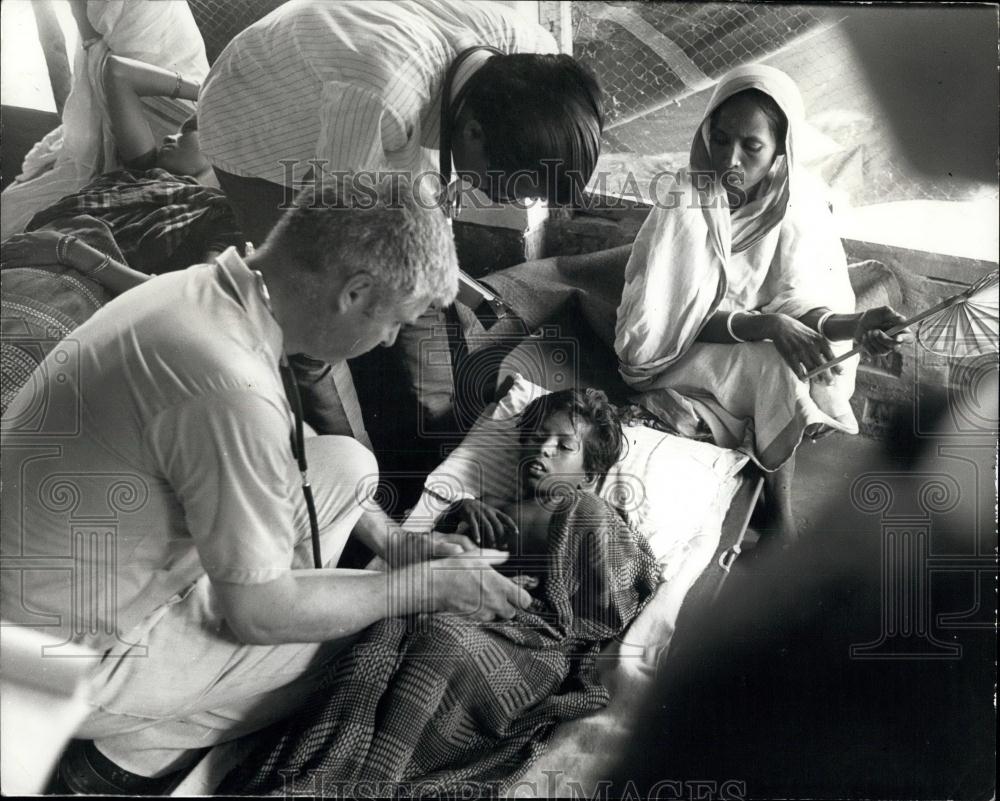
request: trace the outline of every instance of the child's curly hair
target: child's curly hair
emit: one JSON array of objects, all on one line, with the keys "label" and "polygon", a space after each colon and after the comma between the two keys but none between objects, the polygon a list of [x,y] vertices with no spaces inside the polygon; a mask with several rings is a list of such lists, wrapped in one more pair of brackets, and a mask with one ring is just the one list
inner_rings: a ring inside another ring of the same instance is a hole
[{"label": "child's curly hair", "polygon": [[518,425],[519,440],[522,444],[539,429],[544,420],[559,412],[566,412],[574,424],[585,423],[590,427],[584,439],[584,469],[593,477],[603,477],[614,464],[620,459],[624,443],[624,436],[618,413],[603,391],[595,388],[560,390],[535,399],[522,411]]}]

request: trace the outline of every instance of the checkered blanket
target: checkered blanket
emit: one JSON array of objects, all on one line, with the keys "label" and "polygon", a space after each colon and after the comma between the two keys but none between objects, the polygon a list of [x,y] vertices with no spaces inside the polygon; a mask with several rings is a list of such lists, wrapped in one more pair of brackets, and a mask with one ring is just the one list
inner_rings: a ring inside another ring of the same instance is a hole
[{"label": "checkered blanket", "polygon": [[205,251],[211,249],[221,251],[232,244],[242,250],[244,238],[239,232],[228,201],[221,190],[199,184],[192,178],[155,168],[143,171],[123,169],[101,175],[76,193],[67,196],[35,215],[24,230],[31,231],[44,227],[62,230],[61,221],[85,215],[94,218],[107,226],[130,267],[146,273],[156,273],[179,269],[204,261]]},{"label": "checkered blanket", "polygon": [[291,720],[259,734],[256,749],[218,788],[221,793],[269,794],[304,793],[330,797],[423,797],[459,793],[464,797],[492,796],[504,792],[542,751],[556,723],[583,716],[608,704],[609,694],[598,678],[597,661],[601,645],[622,633],[653,592],[658,571],[647,545],[604,500],[579,491],[551,517],[547,563],[532,607],[507,623],[479,624],[451,613],[383,620],[331,667],[330,680],[320,695]]}]

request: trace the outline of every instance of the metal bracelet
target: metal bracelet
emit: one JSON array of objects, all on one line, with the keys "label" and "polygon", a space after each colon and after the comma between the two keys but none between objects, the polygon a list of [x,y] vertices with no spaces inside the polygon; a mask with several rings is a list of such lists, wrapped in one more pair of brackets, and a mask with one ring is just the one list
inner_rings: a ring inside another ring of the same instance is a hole
[{"label": "metal bracelet", "polygon": [[66,266],[71,266],[69,259],[69,250],[71,242],[77,238],[70,234],[60,237],[56,245],[56,260],[58,264]]},{"label": "metal bracelet", "polygon": [[734,334],[732,326],[733,319],[736,314],[744,312],[737,310],[729,314],[726,321],[726,329],[731,338],[737,343],[743,343],[747,341]]},{"label": "metal bracelet", "polygon": [[818,333],[825,338],[829,339],[824,330],[823,327],[828,318],[835,313],[832,311],[828,311],[821,316],[817,322],[816,329],[817,333]]}]

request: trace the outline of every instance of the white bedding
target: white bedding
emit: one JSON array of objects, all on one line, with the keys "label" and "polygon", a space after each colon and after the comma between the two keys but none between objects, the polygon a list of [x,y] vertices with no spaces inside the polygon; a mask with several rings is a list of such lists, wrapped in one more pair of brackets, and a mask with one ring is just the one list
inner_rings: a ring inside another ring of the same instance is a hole
[{"label": "white bedding", "polygon": [[[626,428],[630,449],[601,489],[605,497],[625,500],[625,509],[648,538],[661,565],[661,582],[649,603],[631,625],[622,640],[610,643],[602,652],[601,677],[611,692],[611,704],[597,713],[558,725],[547,749],[509,793],[509,797],[592,797],[602,777],[608,775],[633,733],[631,726],[666,654],[683,600],[718,550],[725,514],[742,481],[738,474],[748,459],[736,452],[638,427]],[[514,385],[501,402],[487,408],[465,439],[425,481],[425,490],[404,524],[410,529],[430,531],[439,516],[454,498],[490,494],[501,496],[512,483],[516,461],[516,416],[531,400],[548,391],[516,375]],[[230,743],[214,748],[176,790],[175,795],[209,794],[222,776],[240,759],[240,743]]]},{"label": "white bedding", "polygon": [[[742,481],[739,475],[748,458],[734,451],[640,427],[626,427],[629,451],[609,474],[600,494],[621,503],[629,517],[646,535],[661,567],[661,582],[650,602],[632,623],[622,641],[609,644],[602,653],[601,676],[611,692],[611,704],[599,712],[558,726],[544,755],[511,790],[508,797],[593,797],[601,777],[609,774],[633,732],[631,727],[668,649],[684,597],[717,553],[724,517]],[[487,494],[503,497],[513,486],[516,464],[517,415],[531,400],[548,391],[515,374],[513,387],[500,402],[486,409],[463,442],[426,479],[424,492],[404,525],[414,530],[430,530],[441,512],[456,498]]]}]

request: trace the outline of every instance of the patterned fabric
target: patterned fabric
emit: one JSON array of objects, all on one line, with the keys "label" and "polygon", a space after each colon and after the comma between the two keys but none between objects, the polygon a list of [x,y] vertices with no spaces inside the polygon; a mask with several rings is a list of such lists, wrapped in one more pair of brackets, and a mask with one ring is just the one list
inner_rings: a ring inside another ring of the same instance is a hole
[{"label": "patterned fabric", "polygon": [[47,227],[62,230],[61,221],[69,217],[88,215],[105,223],[110,229],[129,266],[146,273],[155,273],[180,269],[203,261],[207,250],[221,251],[231,245],[241,249],[244,243],[227,200],[221,190],[199,184],[195,179],[156,168],[144,171],[118,170],[102,175],[77,192],[66,197],[35,215],[26,226],[27,231]]},{"label": "patterned fabric", "polygon": [[[657,567],[647,545],[606,502],[587,492],[577,492],[551,515],[544,575],[531,607],[508,622],[479,624],[451,613],[387,619],[373,626],[355,647],[334,664],[321,697],[291,721],[261,733],[253,753],[223,781],[218,792],[257,794],[299,793],[343,797],[360,795],[417,797],[463,791],[463,798],[502,793],[542,752],[554,725],[561,721],[577,718],[608,704],[609,694],[597,677],[597,657],[602,644],[623,632],[651,595],[657,580]],[[530,563],[508,569],[531,574]]]},{"label": "patterned fabric", "polygon": [[[0,413],[5,412],[13,399],[53,348],[115,295],[96,279],[84,275],[73,268],[55,264],[32,264],[30,259],[23,264],[10,261],[4,264],[0,278]],[[123,258],[106,226],[86,217],[67,221],[65,228],[93,247],[119,261]]]}]

